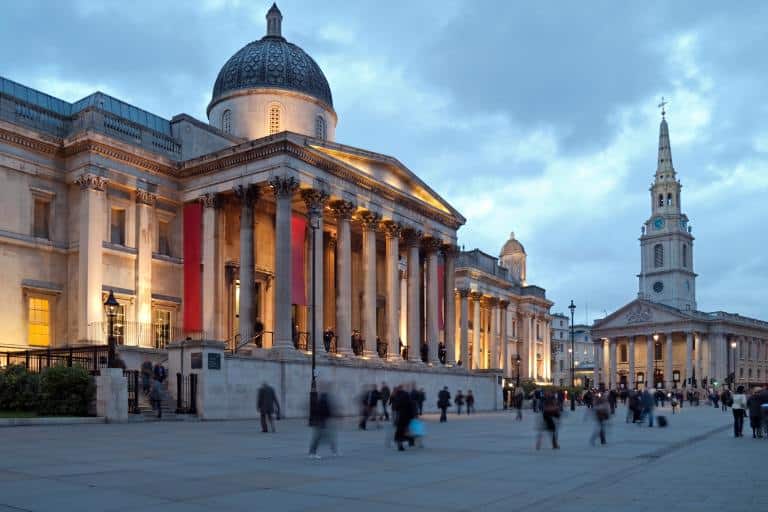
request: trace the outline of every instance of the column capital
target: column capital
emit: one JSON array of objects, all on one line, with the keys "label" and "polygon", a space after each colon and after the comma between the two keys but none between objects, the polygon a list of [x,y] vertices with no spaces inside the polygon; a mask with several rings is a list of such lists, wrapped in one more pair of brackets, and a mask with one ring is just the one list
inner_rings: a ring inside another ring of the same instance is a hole
[{"label": "column capital", "polygon": [[331,234],[328,239],[328,244],[330,249],[335,249],[337,245],[338,241],[337,242],[337,237],[332,234]]},{"label": "column capital", "polygon": [[234,187],[234,192],[235,194],[241,202],[242,205],[251,206],[257,201],[260,195],[260,191],[257,185],[253,184],[248,184],[246,185],[239,185]]},{"label": "column capital", "polygon": [[363,231],[376,231],[377,228],[381,219],[381,215],[380,214],[366,209],[362,209],[356,213],[356,218],[362,227]]},{"label": "column capital", "polygon": [[339,199],[337,200],[331,201],[329,205],[334,216],[338,219],[350,220],[352,216],[356,209],[355,205],[351,202]]},{"label": "column capital", "polygon": [[390,220],[383,220],[380,225],[380,229],[384,232],[387,238],[398,238],[402,235],[403,227],[402,225],[394,221]]},{"label": "column capital", "polygon": [[79,186],[83,190],[91,190],[102,191],[106,190],[106,187],[108,182],[104,177],[98,176],[94,174],[90,174],[86,173],[79,176],[75,181]]},{"label": "column capital", "polygon": [[472,291],[468,288],[458,288],[457,290],[456,288],[456,293],[462,298],[466,298],[470,296],[471,292]]},{"label": "column capital", "polygon": [[441,247],[442,254],[447,257],[454,257],[460,252],[458,246],[454,244],[450,243],[444,243]]},{"label": "column capital", "polygon": [[411,247],[416,247],[420,246],[423,236],[423,232],[415,228],[408,227],[402,230],[402,235],[405,242],[406,246]]},{"label": "column capital", "polygon": [[142,204],[150,206],[154,206],[157,198],[156,194],[154,194],[146,190],[142,189],[136,189],[136,204]]},{"label": "column capital", "polygon": [[487,297],[486,300],[487,307],[493,308],[497,306],[500,300],[496,297],[494,297],[490,296],[492,297]]},{"label": "column capital", "polygon": [[510,301],[502,299],[500,300],[499,301],[499,306],[502,310],[506,310],[508,307],[510,303]]},{"label": "column capital", "polygon": [[204,208],[219,208],[221,205],[221,198],[220,194],[212,193],[205,193],[198,198],[199,202],[203,205]]},{"label": "column capital", "polygon": [[483,295],[481,292],[475,291],[471,291],[470,294],[471,298],[476,301],[480,301],[482,299]]},{"label": "column capital", "polygon": [[441,240],[431,236],[425,236],[423,239],[422,244],[425,249],[428,253],[433,253],[439,250],[443,244]]},{"label": "column capital", "polygon": [[270,179],[268,183],[272,191],[276,198],[291,198],[293,195],[299,187],[299,183],[297,179],[291,176],[275,176]]},{"label": "column capital", "polygon": [[328,200],[329,196],[325,191],[317,189],[310,188],[308,189],[302,189],[300,192],[301,196],[305,203],[309,215],[322,215],[323,209]]}]

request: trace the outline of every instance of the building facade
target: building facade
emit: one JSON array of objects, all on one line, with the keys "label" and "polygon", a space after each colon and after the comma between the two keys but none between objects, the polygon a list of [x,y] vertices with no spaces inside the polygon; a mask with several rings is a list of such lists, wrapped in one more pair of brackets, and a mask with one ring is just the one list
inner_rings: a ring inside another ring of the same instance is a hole
[{"label": "building facade", "polygon": [[309,340],[332,340],[324,350],[339,356],[399,361],[406,352],[409,360],[439,365],[439,342],[445,343],[445,366],[456,365],[456,330],[443,327],[456,325],[454,274],[457,232],[466,219],[396,158],[335,143],[336,114],[328,81],[312,58],[282,36],[280,11],[274,5],[267,15],[267,34],[238,51],[222,68],[214,84],[207,124],[182,113],[168,120],[98,92],[72,104],[0,77],[0,171],[4,185],[0,191],[0,269],[6,300],[0,327],[0,344],[17,348],[105,343],[107,327],[103,302],[111,290],[120,302],[114,332],[120,345],[162,348],[167,342],[188,336],[226,342],[230,347],[286,353],[309,350]]},{"label": "building facade", "polygon": [[643,226],[640,239],[641,265],[637,298],[605,318],[594,322],[592,331],[598,362],[594,369],[594,379],[605,386],[632,388],[703,388],[722,385],[731,376],[736,384],[763,385],[768,381],[768,322],[724,312],[705,312],[697,310],[693,249],[694,240],[688,218],[682,210],[681,184],[677,177],[672,161],[668,124],[662,111],[656,174],[650,188],[651,214]]},{"label": "building facade", "polygon": [[460,252],[456,260],[456,279],[458,322],[458,343],[460,360],[471,368],[483,370],[498,369],[508,379],[530,379],[542,383],[552,382],[550,333],[552,317],[548,314],[553,303],[546,299],[545,289],[526,283],[526,253],[521,243],[515,239],[514,232],[502,248],[498,259],[477,249]]}]

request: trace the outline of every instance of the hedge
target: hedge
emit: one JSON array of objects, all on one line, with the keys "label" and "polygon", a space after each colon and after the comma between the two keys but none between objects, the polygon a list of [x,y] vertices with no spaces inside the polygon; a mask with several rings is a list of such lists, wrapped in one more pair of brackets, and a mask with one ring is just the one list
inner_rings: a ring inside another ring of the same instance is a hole
[{"label": "hedge", "polygon": [[22,365],[12,365],[0,370],[0,410],[30,412],[40,415],[51,416],[88,416],[89,403],[95,398],[95,386],[88,371],[81,367],[75,366],[71,367],[57,366],[44,369],[39,374],[31,373]]}]

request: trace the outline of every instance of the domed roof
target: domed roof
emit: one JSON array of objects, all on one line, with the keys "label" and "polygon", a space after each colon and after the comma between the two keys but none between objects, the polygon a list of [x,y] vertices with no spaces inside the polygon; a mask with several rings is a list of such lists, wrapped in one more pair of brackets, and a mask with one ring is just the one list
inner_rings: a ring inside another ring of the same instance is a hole
[{"label": "domed roof", "polygon": [[522,253],[522,254],[526,254],[525,250],[523,246],[515,237],[514,231],[512,232],[509,239],[503,246],[500,253],[500,257]]},{"label": "domed roof", "polygon": [[313,97],[332,108],[333,104],[330,87],[325,76],[317,63],[298,46],[287,41],[281,36],[281,27],[282,15],[274,4],[267,15],[268,27],[267,35],[261,39],[248,44],[232,56],[221,69],[215,82],[210,106],[227,93],[239,90],[265,88],[276,88],[299,92]]}]

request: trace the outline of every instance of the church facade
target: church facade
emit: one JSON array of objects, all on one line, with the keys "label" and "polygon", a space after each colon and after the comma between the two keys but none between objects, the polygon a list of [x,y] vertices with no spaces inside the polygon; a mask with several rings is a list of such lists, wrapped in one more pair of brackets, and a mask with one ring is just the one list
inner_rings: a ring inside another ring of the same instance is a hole
[{"label": "church facade", "polygon": [[640,239],[641,259],[638,295],[636,299],[603,319],[595,321],[592,331],[597,363],[594,368],[594,381],[612,388],[620,387],[634,389],[648,387],[668,389],[685,388],[706,388],[723,385],[728,382],[747,385],[764,385],[768,380],[768,322],[720,311],[704,312],[697,309],[696,294],[696,274],[694,270],[694,239],[688,218],[681,208],[681,184],[673,167],[668,124],[662,109],[656,174],[650,188],[651,214],[643,226]]}]

